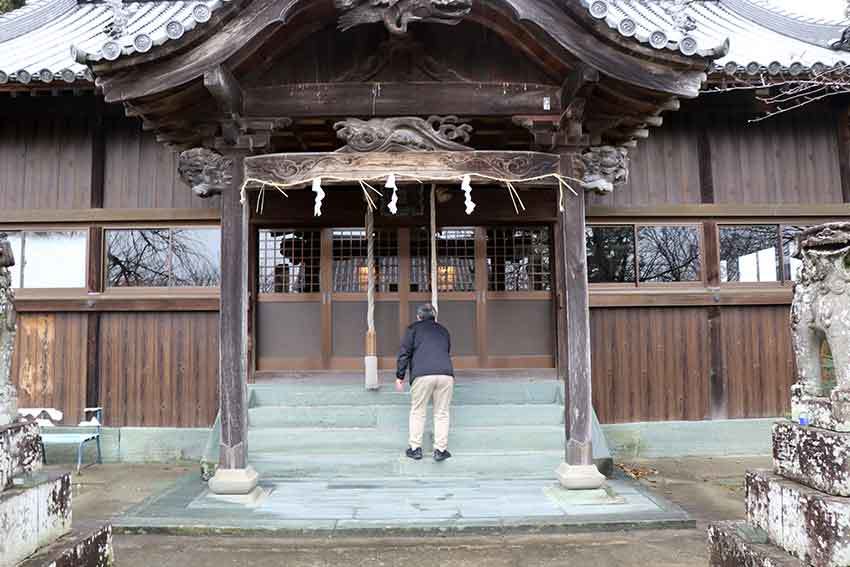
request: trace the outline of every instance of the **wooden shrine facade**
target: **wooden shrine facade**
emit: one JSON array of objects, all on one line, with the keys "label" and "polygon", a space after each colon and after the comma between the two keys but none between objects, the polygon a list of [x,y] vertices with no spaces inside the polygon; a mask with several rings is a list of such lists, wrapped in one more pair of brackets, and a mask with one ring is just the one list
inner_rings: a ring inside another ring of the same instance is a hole
[{"label": "wooden shrine facade", "polygon": [[[290,368],[353,368],[362,363],[364,294],[356,253],[346,256],[347,283],[334,287],[334,247],[360,246],[366,206],[358,183],[328,184],[322,217],[314,217],[314,195],[308,186],[289,191],[286,199],[270,187],[259,213],[256,187],[246,208],[234,194],[235,176],[221,195],[196,185],[200,198],[178,177],[178,153],[188,148],[212,149],[225,159],[245,162],[274,155],[334,154],[344,145],[334,125],[343,121],[455,115],[472,128],[467,150],[516,154],[531,151],[554,156],[563,174],[582,180],[581,157],[589,148],[610,146],[629,150],[628,180],[612,168],[610,178],[622,182],[611,194],[586,194],[585,231],[570,240],[587,244],[592,402],[602,422],[761,417],[783,414],[793,370],[785,323],[794,271],[786,246],[795,228],[850,213],[850,148],[846,99],[840,99],[752,125],[760,106],[750,93],[696,95],[715,52],[660,50],[613,32],[576,2],[478,1],[455,27],[435,22],[410,23],[406,34],[392,33],[382,21],[340,32],[334,2],[264,1],[226,3],[208,22],[148,50],[86,59],[101,89],[3,83],[0,134],[0,224],[24,245],[18,295],[21,318],[15,369],[19,391],[31,405],[62,405],[70,417],[85,405],[105,405],[108,425],[207,427],[219,409],[219,346],[247,355],[229,371],[244,380]],[[550,235],[549,261],[559,266],[564,225],[556,183],[517,185],[526,210],[518,214],[503,183],[474,183],[475,212],[467,217],[459,180],[437,182],[436,218],[466,252],[451,290],[446,268],[439,300],[455,304],[462,367],[546,367],[564,362],[558,281],[565,272],[551,269],[550,289],[492,290],[487,267],[500,252],[487,243],[507,229]],[[398,272],[377,295],[378,347],[386,365],[412,308],[431,294],[416,284],[419,234],[428,227],[430,184],[407,181],[399,183],[406,208],[398,215],[388,215],[384,198],[374,226],[394,240]],[[309,231],[319,251],[315,289],[297,269],[262,255]],[[64,281],[39,280],[39,240],[45,234],[67,241],[75,267]],[[529,345],[511,345],[498,330],[510,314],[540,322]],[[687,253],[675,274],[653,266],[645,248],[665,240]],[[133,243],[155,236],[166,245],[136,272],[121,271]],[[278,328],[286,309],[301,310],[309,338],[289,349]],[[181,272],[175,244],[204,260]],[[226,336],[218,318],[231,309],[231,320],[247,317]],[[236,286],[244,286],[244,303],[230,304]],[[732,241],[752,242],[745,251],[729,245]],[[368,142],[358,156],[377,152]],[[463,280],[461,265],[475,269]]]}]

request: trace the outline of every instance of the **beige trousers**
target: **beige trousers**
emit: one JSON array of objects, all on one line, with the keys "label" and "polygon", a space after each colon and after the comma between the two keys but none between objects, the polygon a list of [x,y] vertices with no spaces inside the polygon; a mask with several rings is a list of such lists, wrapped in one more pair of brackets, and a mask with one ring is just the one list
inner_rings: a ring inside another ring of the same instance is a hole
[{"label": "beige trousers", "polygon": [[428,401],[433,397],[434,431],[434,448],[445,452],[448,446],[448,436],[450,424],[450,406],[452,398],[454,380],[452,376],[444,375],[426,375],[415,378],[411,391],[411,407],[409,419],[409,446],[414,449],[421,448],[423,439]]}]

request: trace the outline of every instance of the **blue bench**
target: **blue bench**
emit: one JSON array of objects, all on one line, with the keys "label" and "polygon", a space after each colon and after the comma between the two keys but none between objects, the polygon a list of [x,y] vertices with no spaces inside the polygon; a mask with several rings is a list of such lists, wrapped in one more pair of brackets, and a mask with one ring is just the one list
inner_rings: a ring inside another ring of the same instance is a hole
[{"label": "blue bench", "polygon": [[62,420],[62,412],[51,408],[20,409],[18,414],[34,417],[41,427],[41,438],[43,462],[47,464],[47,455],[46,446],[53,445],[77,445],[77,460],[76,473],[80,474],[83,450],[86,443],[95,442],[97,451],[97,463],[102,464],[101,439],[102,407],[84,408],[84,420],[70,432],[61,432],[51,433],[50,429],[57,426],[55,422]]}]

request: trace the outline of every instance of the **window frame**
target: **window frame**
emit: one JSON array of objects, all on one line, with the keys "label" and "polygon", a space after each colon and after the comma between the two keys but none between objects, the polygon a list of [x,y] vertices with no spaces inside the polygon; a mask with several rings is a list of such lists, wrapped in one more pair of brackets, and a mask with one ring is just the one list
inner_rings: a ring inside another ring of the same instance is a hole
[{"label": "window frame", "polygon": [[[65,294],[74,295],[88,292],[88,280],[91,267],[91,250],[92,242],[90,236],[90,224],[61,224],[57,223],[43,224],[34,224],[28,223],[0,227],[0,231],[8,234],[26,232],[83,232],[85,239],[85,255],[83,285],[79,287],[19,287],[13,289],[18,298],[27,297],[54,296],[58,294]],[[22,258],[15,257],[15,262],[23,271]],[[22,257],[27,252],[24,247]]]},{"label": "window frame", "polygon": [[[113,295],[161,295],[165,293],[172,295],[193,296],[219,293],[221,285],[211,286],[110,286],[108,282],[108,231],[131,230],[148,230],[167,229],[171,231],[177,229],[217,229],[220,233],[220,224],[202,223],[162,223],[140,222],[136,223],[108,224],[98,225],[102,232],[101,241],[101,249],[99,255],[101,267],[100,283],[102,287],[102,293]],[[169,279],[173,274],[173,267],[169,258]],[[221,243],[219,243],[219,269],[221,269]],[[169,237],[169,255],[171,246],[171,237]]]},{"label": "window frame", "polygon": [[[595,226],[606,227],[631,227],[633,235],[634,250],[633,248],[635,282],[608,282],[588,283],[589,287],[598,290],[668,290],[672,288],[681,289],[696,289],[706,287],[706,250],[704,232],[705,220],[685,220],[667,219],[656,221],[637,221],[626,219],[613,218],[609,220],[586,221],[585,227],[591,228]],[[678,227],[691,228],[696,231],[699,252],[698,256],[699,262],[697,278],[691,281],[661,282],[640,282],[639,232],[640,228],[651,228],[653,227]]]}]

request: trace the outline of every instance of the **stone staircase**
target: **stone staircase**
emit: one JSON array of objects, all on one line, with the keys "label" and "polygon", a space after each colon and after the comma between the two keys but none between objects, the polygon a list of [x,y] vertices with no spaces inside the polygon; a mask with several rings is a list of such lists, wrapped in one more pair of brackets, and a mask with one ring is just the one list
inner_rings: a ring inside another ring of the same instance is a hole
[{"label": "stone staircase", "polygon": [[[557,380],[522,378],[507,380],[458,382],[455,387],[450,442],[453,458],[437,464],[430,457],[433,439],[430,411],[424,446],[425,459],[416,463],[403,456],[406,445],[409,394],[396,392],[391,384],[376,392],[366,391],[360,383],[319,383],[307,380],[282,380],[249,386],[248,437],[249,461],[264,479],[325,478],[383,478],[390,477],[427,478],[464,477],[498,479],[531,478],[555,478],[554,472],[564,455],[564,425],[563,386]],[[594,423],[594,457],[601,471],[609,475],[612,465],[610,455],[599,425]]]}]

